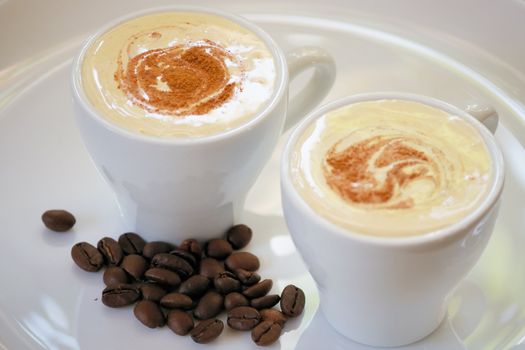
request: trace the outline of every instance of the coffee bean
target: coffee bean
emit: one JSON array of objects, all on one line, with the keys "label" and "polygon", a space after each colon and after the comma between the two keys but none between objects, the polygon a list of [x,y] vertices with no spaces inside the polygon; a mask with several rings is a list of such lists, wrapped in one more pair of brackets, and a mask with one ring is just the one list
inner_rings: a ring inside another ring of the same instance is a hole
[{"label": "coffee bean", "polygon": [[280,324],[269,321],[263,321],[253,328],[251,335],[252,339],[257,345],[262,346],[267,346],[272,344],[279,339],[282,331],[282,327]]},{"label": "coffee bean", "polygon": [[161,253],[154,256],[151,262],[152,266],[164,268],[172,271],[177,273],[182,279],[186,279],[194,273],[193,267],[184,259],[172,254],[166,253]]},{"label": "coffee bean", "polygon": [[209,319],[201,322],[194,327],[190,334],[194,342],[201,344],[205,344],[210,342],[214,340],[222,333],[224,326],[223,321],[216,319]]},{"label": "coffee bean", "polygon": [[213,258],[217,259],[222,260],[228,257],[232,253],[233,249],[230,243],[223,239],[213,239],[208,241],[205,248],[205,252],[207,256]]},{"label": "coffee bean", "polygon": [[156,284],[150,283],[142,283],[139,288],[140,291],[142,295],[143,300],[148,300],[156,302],[159,302],[166,294],[166,290],[160,286]]},{"label": "coffee bean", "polygon": [[236,292],[232,292],[232,293],[227,294],[224,299],[224,306],[227,311],[239,306],[248,306],[251,304],[250,303],[246,297],[240,293]]},{"label": "coffee bean", "polygon": [[119,238],[118,242],[125,254],[142,254],[144,247],[146,243],[138,234],[130,232],[122,234]]},{"label": "coffee bean", "polygon": [[180,244],[179,248],[192,254],[197,258],[195,259],[200,259],[202,254],[202,248],[200,244],[197,240],[193,239],[186,239]]},{"label": "coffee bean", "polygon": [[280,300],[280,296],[278,295],[275,294],[271,295],[267,295],[257,298],[251,300],[250,303],[251,306],[259,310],[261,309],[265,309],[270,308],[276,305]]},{"label": "coffee bean", "polygon": [[256,256],[248,252],[235,252],[230,255],[225,261],[225,265],[226,265],[228,269],[232,271],[238,269],[242,269],[250,271],[254,271],[258,270],[260,265],[259,260]]},{"label": "coffee bean", "polygon": [[243,285],[248,286],[250,286],[259,282],[261,278],[261,276],[255,272],[242,269],[237,269],[233,271],[233,272]]},{"label": "coffee bean", "polygon": [[159,241],[153,241],[145,244],[142,251],[142,255],[148,259],[152,259],[156,254],[163,253],[168,253],[175,248],[174,247],[173,245],[167,242]]},{"label": "coffee bean", "polygon": [[214,291],[209,291],[200,299],[198,303],[193,312],[194,316],[199,319],[209,319],[218,315],[222,311],[223,303],[224,299],[222,295]]},{"label": "coffee bean", "polygon": [[180,285],[181,281],[177,273],[166,269],[160,268],[149,268],[144,274],[145,278],[150,281],[156,282],[160,284],[172,287],[176,287]]},{"label": "coffee bean", "polygon": [[53,231],[60,232],[64,232],[69,230],[73,227],[76,222],[75,217],[69,212],[65,210],[48,210],[43,213],[41,218],[45,226],[49,229]]},{"label": "coffee bean", "polygon": [[168,313],[167,320],[167,325],[175,334],[183,336],[189,333],[194,327],[194,323],[193,319],[190,314],[184,311],[180,310],[172,310]]},{"label": "coffee bean", "polygon": [[[279,338],[286,321],[286,315],[292,317],[299,315],[304,309],[305,297],[303,291],[292,285],[286,287],[280,295],[267,295],[274,283],[269,278],[260,282],[261,276],[255,272],[261,265],[257,256],[248,252],[232,252],[247,245],[252,237],[251,229],[244,225],[238,225],[228,230],[226,239],[211,239],[205,247],[207,257],[202,258],[201,244],[195,239],[186,239],[179,248],[167,242],[155,241],[147,244],[139,235],[130,232],[120,236],[118,242],[109,237],[102,238],[97,245],[99,250],[85,242],[76,244],[71,251],[74,261],[82,268],[88,271],[96,271],[106,262],[109,266],[103,277],[107,286],[102,293],[102,302],[108,307],[120,307],[132,304],[142,297],[133,310],[136,318],[149,328],[162,327],[166,322],[174,333],[184,335],[190,332],[193,340],[198,343],[207,343],[219,336],[224,328],[223,322],[214,318],[224,309],[228,310],[227,322],[231,328],[239,330],[252,330],[252,338],[257,345],[265,346],[273,343]],[[204,320],[195,327],[191,311],[195,318]],[[282,311],[270,309],[280,301]],[[171,310],[166,317],[161,306]],[[179,285],[178,292],[167,293],[167,289],[175,290]],[[136,282],[129,284],[131,276]],[[150,282],[142,282],[144,277]]]},{"label": "coffee bean", "polygon": [[262,321],[270,321],[274,323],[277,323],[281,325],[281,327],[284,327],[286,320],[287,322],[287,318],[281,311],[274,309],[262,309],[264,310],[259,310],[259,312],[261,316]]},{"label": "coffee bean", "polygon": [[241,225],[236,225],[231,228],[227,233],[227,241],[231,244],[234,249],[240,249],[246,246],[251,241],[252,235],[252,229],[247,226],[243,224],[239,224]]},{"label": "coffee bean", "polygon": [[218,292],[222,294],[227,294],[233,292],[237,292],[241,290],[241,283],[236,277],[233,273],[225,271],[218,274],[214,281],[214,285]]},{"label": "coffee bean", "polygon": [[291,317],[295,317],[301,314],[304,308],[305,304],[305,295],[303,291],[299,288],[293,285],[288,285],[283,289],[281,296],[280,306],[283,313],[287,316]]},{"label": "coffee bean", "polygon": [[134,309],[134,315],[141,323],[150,328],[157,328],[165,326],[165,318],[163,313],[159,306],[155,302],[148,300],[142,300],[137,303]]},{"label": "coffee bean", "polygon": [[177,249],[170,251],[170,254],[175,255],[185,260],[194,268],[198,267],[197,266],[197,260],[193,254],[179,248],[180,249]]},{"label": "coffee bean", "polygon": [[103,275],[103,280],[106,286],[111,286],[121,284],[125,284],[129,282],[129,281],[128,277],[126,273],[122,268],[114,266],[110,267],[108,267],[105,271]]},{"label": "coffee bean", "polygon": [[218,260],[211,258],[205,258],[201,260],[200,265],[200,274],[205,276],[211,279],[214,279],[217,275],[225,270],[222,264]]},{"label": "coffee bean", "polygon": [[144,257],[140,255],[135,254],[131,254],[124,257],[121,266],[134,280],[139,281],[142,279],[147,268],[147,263]]},{"label": "coffee bean", "polygon": [[115,266],[119,265],[123,257],[123,252],[120,246],[117,241],[110,237],[105,237],[98,241],[97,248],[101,252],[105,259],[106,264],[110,266]]},{"label": "coffee bean", "polygon": [[160,301],[160,303],[163,307],[171,309],[179,309],[188,310],[192,308],[194,303],[192,299],[188,296],[180,293],[173,292],[165,295]]},{"label": "coffee bean", "polygon": [[114,308],[121,307],[133,304],[140,296],[138,289],[135,286],[127,284],[120,284],[122,285],[110,286],[104,289],[102,293],[102,301],[104,305]]},{"label": "coffee bean", "polygon": [[230,327],[234,329],[243,331],[253,329],[260,321],[261,317],[258,311],[254,308],[246,306],[240,306],[229,310],[227,318],[227,322]]},{"label": "coffee bean", "polygon": [[266,279],[254,285],[249,287],[243,291],[243,294],[247,297],[251,299],[253,298],[257,298],[261,297],[265,295],[271,290],[273,283],[274,282],[270,279]]},{"label": "coffee bean", "polygon": [[82,269],[86,271],[93,272],[98,271],[102,267],[104,263],[104,259],[102,255],[95,247],[90,244],[86,242],[81,242],[74,245],[71,250],[71,254],[72,258],[77,265]]},{"label": "coffee bean", "polygon": [[192,276],[182,283],[179,289],[179,292],[187,295],[193,298],[202,296],[208,289],[210,282],[208,278],[202,275],[195,275]]}]

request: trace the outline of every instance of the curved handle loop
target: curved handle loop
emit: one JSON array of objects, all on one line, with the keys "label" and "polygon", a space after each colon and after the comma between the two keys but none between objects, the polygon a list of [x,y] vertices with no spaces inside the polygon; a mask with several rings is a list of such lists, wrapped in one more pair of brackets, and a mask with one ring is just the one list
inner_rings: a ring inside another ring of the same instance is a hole
[{"label": "curved handle loop", "polygon": [[499,116],[495,109],[489,106],[477,104],[469,104],[463,109],[468,113],[472,115],[482,123],[494,134],[497,128],[499,120]]},{"label": "curved handle loop", "polygon": [[334,59],[324,50],[318,47],[307,46],[294,49],[286,54],[290,79],[291,81],[304,71],[312,67],[316,70],[310,80],[304,87],[290,102],[284,129],[285,131],[294,125],[312,109],[320,103],[328,93],[334,83],[336,74],[336,68]]}]

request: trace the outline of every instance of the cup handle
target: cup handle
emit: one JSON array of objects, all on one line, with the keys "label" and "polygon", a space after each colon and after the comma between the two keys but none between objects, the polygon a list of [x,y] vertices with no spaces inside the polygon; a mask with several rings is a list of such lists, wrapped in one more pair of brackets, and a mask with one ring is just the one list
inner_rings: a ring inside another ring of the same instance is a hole
[{"label": "cup handle", "polygon": [[494,134],[497,128],[499,120],[499,116],[495,109],[489,106],[477,104],[469,104],[463,109],[468,113],[475,117],[477,119],[483,124]]},{"label": "cup handle", "polygon": [[336,72],[335,60],[324,50],[318,47],[310,46],[304,46],[289,51],[286,55],[290,82],[298,76],[304,71],[312,67],[315,69],[313,76],[300,92],[290,101],[284,128],[285,131],[294,125],[312,109],[323,100],[331,88],[335,80]]}]

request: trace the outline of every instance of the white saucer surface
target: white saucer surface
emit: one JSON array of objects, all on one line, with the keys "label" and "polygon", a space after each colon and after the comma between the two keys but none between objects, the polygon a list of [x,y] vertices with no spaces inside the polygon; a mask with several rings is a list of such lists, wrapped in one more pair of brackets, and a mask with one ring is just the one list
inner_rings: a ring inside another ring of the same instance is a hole
[{"label": "white saucer surface", "polygon": [[[11,350],[40,349],[134,349],[157,348],[201,349],[206,347],[194,343],[189,336],[179,337],[166,328],[151,330],[144,327],[135,319],[131,308],[110,309],[101,304],[102,274],[82,272],[71,260],[70,249],[75,242],[86,241],[95,244],[102,236],[118,237],[122,232],[117,206],[109,189],[91,163],[74,123],[69,87],[71,59],[81,44],[57,43],[56,51],[47,56],[36,56],[25,62],[27,73],[15,75],[0,86],[0,236],[0,348]],[[392,35],[345,22],[339,22],[319,18],[250,13],[246,16],[267,30],[285,50],[302,45],[322,46],[335,57],[338,73],[334,87],[325,102],[347,95],[363,92],[394,90],[429,95],[460,106],[478,98],[497,108],[502,121],[495,135],[506,159],[506,183],[494,235],[480,262],[452,295],[447,319],[435,333],[418,343],[401,349],[501,349],[516,346],[525,333],[525,243],[525,184],[524,149],[506,126],[507,121],[524,119],[525,115],[518,115],[505,98],[484,85],[484,78],[471,70],[458,71],[459,64],[401,38],[392,41]],[[278,293],[289,283],[300,286],[306,293],[306,307],[302,316],[287,323],[282,336],[270,349],[373,349],[344,338],[336,333],[318,311],[319,299],[316,287],[294,246],[282,217],[279,193],[279,162],[283,144],[288,134],[284,134],[273,156],[250,193],[244,213],[244,222],[254,229],[254,239],[246,249],[259,256],[261,263],[260,275],[274,280],[273,293]],[[39,217],[46,209],[63,208],[75,214],[78,223],[70,233],[54,233],[44,228]],[[225,328],[225,332],[208,348],[231,350],[257,349],[248,334]],[[307,79],[300,79],[291,87],[292,105],[295,92]]]}]

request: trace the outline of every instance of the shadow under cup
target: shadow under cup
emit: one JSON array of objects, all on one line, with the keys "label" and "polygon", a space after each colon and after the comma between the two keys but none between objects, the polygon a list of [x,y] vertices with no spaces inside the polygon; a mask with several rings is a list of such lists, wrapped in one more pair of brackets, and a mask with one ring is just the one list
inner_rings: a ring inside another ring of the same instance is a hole
[{"label": "shadow under cup", "polygon": [[[444,102],[423,96],[400,93],[376,93],[347,97],[324,106],[307,116],[290,137],[285,149],[281,165],[281,188],[283,208],[286,222],[296,246],[318,286],[320,294],[320,308],[332,326],[340,333],[360,343],[375,346],[401,346],[420,340],[435,330],[446,315],[447,299],[454,289],[478,261],[490,238],[496,219],[504,178],[503,158],[491,133],[475,118],[463,111]],[[339,227],[316,213],[304,200],[295,188],[290,176],[290,156],[299,138],[312,122],[328,112],[353,103],[382,99],[395,99],[419,102],[461,117],[477,129],[484,140],[492,160],[493,181],[481,205],[458,222],[439,230],[413,236],[388,238],[361,234]]]},{"label": "shadow under cup", "polygon": [[[237,221],[244,203],[245,196],[269,158],[280,136],[284,123],[288,101],[288,74],[284,55],[269,35],[261,29],[241,17],[217,10],[187,6],[172,6],[164,8],[157,8],[132,14],[110,23],[90,38],[83,46],[73,65],[72,83],[75,117],[85,145],[94,163],[115,194],[124,219],[125,229],[138,232],[149,240],[177,241],[189,237],[206,240],[225,232]],[[104,33],[121,23],[137,17],[164,12],[181,12],[204,13],[222,17],[234,22],[254,33],[267,47],[274,59],[276,73],[273,94],[255,115],[241,125],[212,135],[193,138],[165,138],[143,135],[126,130],[108,121],[89,101],[82,86],[81,71],[84,55],[93,42]]]}]

